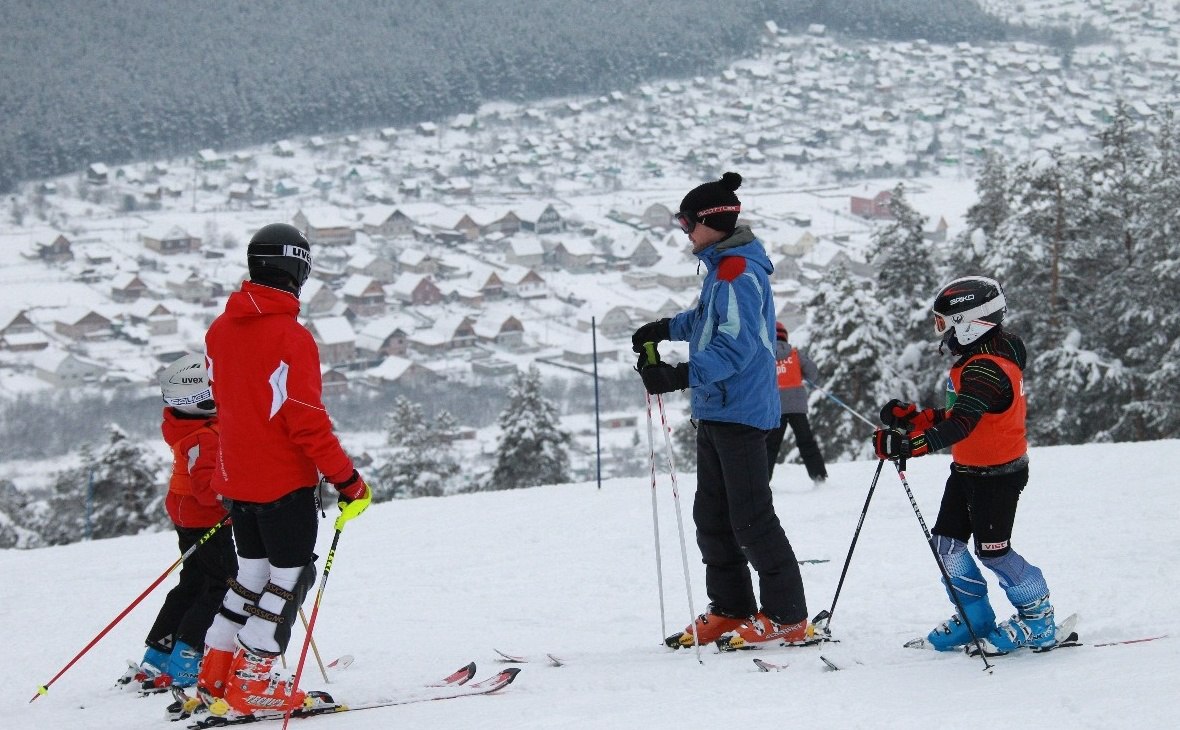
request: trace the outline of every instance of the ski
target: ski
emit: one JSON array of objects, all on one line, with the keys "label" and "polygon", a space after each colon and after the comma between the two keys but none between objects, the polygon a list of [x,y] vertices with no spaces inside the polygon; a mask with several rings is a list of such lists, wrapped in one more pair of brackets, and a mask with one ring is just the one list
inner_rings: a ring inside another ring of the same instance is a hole
[{"label": "ski", "polygon": [[834,671],[838,671],[842,668],[840,666],[824,655],[820,655],[820,659],[828,670]]},{"label": "ski", "polygon": [[1168,634],[1138,638],[1116,640],[1092,644],[1093,647],[1104,647],[1142,643],[1154,641],[1162,639],[1169,638]]},{"label": "ski", "polygon": [[717,639],[714,643],[718,650],[723,653],[738,651],[745,651],[784,648],[800,648],[818,645],[824,643],[834,643],[838,641],[832,638],[828,626],[831,614],[826,610],[822,610],[813,617],[808,628],[808,636],[805,640],[798,642],[768,642],[755,644],[746,641],[738,635],[727,635]]},{"label": "ski", "polygon": [[831,559],[806,559],[802,560],[797,560],[798,565],[803,565],[822,564],[831,562]]},{"label": "ski", "polygon": [[[167,706],[165,713],[168,720],[175,721],[189,719],[192,715],[207,712],[207,708],[200,697],[188,694],[184,688],[169,684],[154,692],[141,692],[141,696],[166,691],[171,693],[174,701]],[[342,671],[351,665],[355,659],[352,654],[345,654],[333,660],[326,665],[326,669],[334,673]],[[472,675],[474,672],[474,665],[469,665]],[[470,680],[470,675],[461,681]]]},{"label": "ski", "polygon": [[[1052,646],[1042,648],[1030,647],[1030,653],[1044,653],[1061,648],[1080,646],[1079,637],[1075,629],[1078,619],[1078,614],[1074,613],[1065,618],[1057,627],[1057,633],[1065,637]],[[981,636],[981,642],[985,656],[990,658],[1006,656],[1013,652],[1008,652],[989,649],[991,645],[983,641]],[[969,656],[978,657],[981,649],[972,643],[964,646],[964,652]]]},{"label": "ski", "polygon": [[[505,668],[487,679],[471,684],[466,683],[474,673],[475,665],[471,663],[438,682],[419,688],[408,690],[393,697],[362,703],[346,703],[337,701],[325,692],[309,692],[308,696],[313,703],[290,712],[291,718],[306,718],[354,711],[489,694],[499,691],[514,681],[520,669],[515,667]],[[249,715],[231,717],[211,715],[186,727],[194,730],[284,719],[285,712],[260,712]]]},{"label": "ski", "polygon": [[753,662],[760,672],[778,672],[786,670],[789,666],[786,664],[778,664],[766,661],[760,658],[754,658]]},{"label": "ski", "polygon": [[544,658],[521,655],[510,654],[497,649],[492,649],[499,657],[497,661],[503,663],[537,663],[544,662],[554,667],[559,667],[564,666],[565,661],[550,653],[543,654]]},{"label": "ski", "polygon": [[772,649],[789,649],[809,647],[835,641],[825,636],[816,636],[800,642],[777,642],[753,643],[747,642],[736,634],[722,637],[713,643],[720,652],[725,653],[740,651],[760,651]]}]

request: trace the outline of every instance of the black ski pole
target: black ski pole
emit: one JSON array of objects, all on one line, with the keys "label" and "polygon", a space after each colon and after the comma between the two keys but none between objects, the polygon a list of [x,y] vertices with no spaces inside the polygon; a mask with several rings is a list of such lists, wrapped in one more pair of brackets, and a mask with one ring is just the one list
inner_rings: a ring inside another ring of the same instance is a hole
[{"label": "black ski pole", "polygon": [[830,634],[830,624],[850,563],[861,530],[884,463],[883,459],[878,462],[869,490],[850,544],[846,558],[830,608],[825,612],[820,612],[812,622],[825,632]]},{"label": "black ski pole", "polygon": [[928,545],[933,555],[955,605],[970,633],[973,641],[985,665],[985,671],[991,671],[992,667],[972,624],[965,611],[957,592],[953,587],[951,578],[933,543],[931,533],[926,524],[904,473],[904,462],[899,460],[894,462],[898,475],[907,495],[916,516],[923,530]]}]

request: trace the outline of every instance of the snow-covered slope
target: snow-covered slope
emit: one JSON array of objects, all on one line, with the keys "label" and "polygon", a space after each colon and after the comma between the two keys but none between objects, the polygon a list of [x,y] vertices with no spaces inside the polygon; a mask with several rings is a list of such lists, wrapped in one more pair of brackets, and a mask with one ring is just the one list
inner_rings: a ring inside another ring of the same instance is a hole
[{"label": "snow-covered slope", "polygon": [[[324,658],[351,652],[358,660],[328,687],[342,698],[363,701],[477,660],[482,677],[497,668],[493,648],[525,654],[555,653],[568,663],[560,668],[530,663],[503,694],[293,722],[292,727],[377,728],[716,728],[725,727],[908,728],[946,725],[1057,728],[1171,727],[1180,672],[1179,491],[1180,441],[1034,449],[1031,478],[1017,520],[1014,544],[1046,573],[1060,616],[1079,611],[1083,641],[1091,643],[1167,633],[1171,638],[1138,645],[1075,649],[996,659],[990,675],[978,659],[906,650],[900,644],[950,615],[938,572],[897,475],[887,465],[876,488],[832,623],[840,642],[822,649],[848,664],[847,671],[826,672],[815,649],[781,650],[766,658],[791,665],[784,673],[758,674],[748,653],[724,655],[665,650],[659,640],[689,620],[671,491],[666,474],[659,480],[659,518],[668,618],[662,628],[656,584],[650,483],[642,478],[524,490],[380,504],[349,526],[342,536],[314,635]],[[0,622],[6,628],[0,679],[5,728],[176,728],[162,719],[164,698],[134,698],[110,688],[127,658],[140,658],[142,639],[165,592],[155,592],[32,705],[27,699],[176,558],[171,536],[155,534],[0,555],[6,586]],[[800,559],[831,559],[802,567],[812,613],[829,606],[876,464],[831,464],[829,486],[813,490],[800,466],[783,466],[774,477],[776,504]],[[907,474],[926,521],[933,524],[949,459],[934,456],[912,461]],[[703,570],[691,534],[692,473],[681,473],[680,484],[695,608],[704,606]],[[997,614],[1011,611],[989,574]],[[309,657],[304,686],[324,685]],[[320,533],[323,554],[333,535],[327,520]],[[295,631],[293,655],[304,638]]]}]

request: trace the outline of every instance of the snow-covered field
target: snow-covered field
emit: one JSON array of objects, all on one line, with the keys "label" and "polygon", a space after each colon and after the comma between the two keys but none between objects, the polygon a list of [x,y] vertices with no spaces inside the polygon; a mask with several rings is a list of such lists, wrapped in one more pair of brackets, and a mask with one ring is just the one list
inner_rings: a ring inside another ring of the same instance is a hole
[{"label": "snow-covered field", "polygon": [[[380,504],[349,525],[341,538],[314,634],[324,659],[350,652],[357,660],[327,687],[341,698],[360,702],[446,673],[474,659],[484,677],[499,667],[493,649],[532,655],[557,654],[567,665],[526,664],[516,683],[501,694],[291,722],[293,727],[378,728],[715,728],[730,727],[909,728],[921,727],[1173,728],[1180,674],[1180,537],[1178,533],[1180,441],[1174,441],[1033,449],[1032,476],[1018,515],[1014,545],[1045,571],[1060,618],[1077,611],[1086,643],[1168,634],[1171,638],[1147,643],[997,658],[989,675],[980,659],[902,649],[900,644],[950,615],[935,564],[896,473],[887,465],[876,488],[832,622],[839,644],[761,654],[790,667],[780,673],[757,673],[750,652],[734,654],[671,652],[659,640],[689,620],[671,490],[666,472],[657,491],[668,625],[661,626],[655,571],[650,483],[644,478],[513,491]],[[163,697],[137,698],[111,688],[127,658],[140,658],[142,639],[171,580],[150,596],[33,704],[28,699],[176,558],[172,536],[155,534],[38,550],[0,552],[6,586],[0,621],[6,629],[0,673],[4,728],[165,728]],[[781,466],[774,481],[777,508],[800,559],[830,559],[803,569],[811,614],[829,607],[876,462],[832,464],[828,486],[812,489],[801,466]],[[911,461],[907,476],[928,524],[934,521],[949,458],[933,456]],[[695,609],[704,608],[703,570],[691,533],[692,473],[680,473]],[[828,672],[817,658],[820,651],[846,664],[845,671]],[[987,570],[998,615],[1011,610]],[[324,686],[310,657],[303,686]],[[320,534],[323,555],[333,537],[330,520]],[[292,655],[303,642],[295,631]]]}]

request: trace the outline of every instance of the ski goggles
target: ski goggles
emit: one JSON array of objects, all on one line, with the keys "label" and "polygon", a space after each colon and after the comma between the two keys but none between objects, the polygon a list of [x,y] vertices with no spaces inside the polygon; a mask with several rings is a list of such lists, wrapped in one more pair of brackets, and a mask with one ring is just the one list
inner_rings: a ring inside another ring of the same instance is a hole
[{"label": "ski goggles", "polygon": [[672,221],[681,228],[681,230],[687,234],[692,233],[698,221],[710,215],[720,213],[740,213],[741,207],[740,205],[722,205],[709,208],[698,211],[695,215],[691,215],[682,211],[678,212],[672,216]]}]

